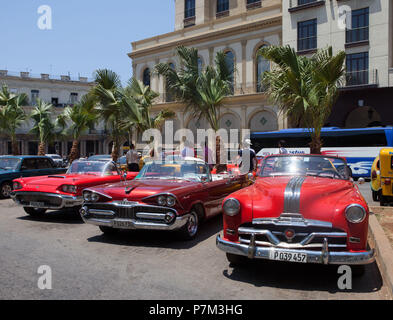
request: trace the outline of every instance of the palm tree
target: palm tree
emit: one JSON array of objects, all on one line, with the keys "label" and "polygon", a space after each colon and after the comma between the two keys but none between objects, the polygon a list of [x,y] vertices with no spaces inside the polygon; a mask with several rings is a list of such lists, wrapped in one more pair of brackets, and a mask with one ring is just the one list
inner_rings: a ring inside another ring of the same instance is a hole
[{"label": "palm tree", "polygon": [[27,116],[23,108],[23,106],[27,104],[27,95],[23,93],[18,95],[10,93],[7,86],[3,84],[0,94],[0,130],[10,137],[13,155],[19,155],[20,153],[19,147],[17,141],[16,134],[16,130],[24,123],[27,118]]},{"label": "palm tree", "polygon": [[311,136],[310,151],[313,154],[320,154],[322,145],[321,136],[321,130],[330,115],[333,106],[338,96],[338,89],[342,82],[345,71],[344,65],[345,57],[345,52],[340,51],[334,56],[332,52],[332,47],[318,51],[310,58],[303,56],[298,56],[293,48],[289,46],[281,47],[275,46],[261,48],[258,54],[275,63],[271,71],[264,72],[263,83],[266,87],[266,92],[274,104],[276,104],[284,114],[293,119],[298,123],[309,130]]},{"label": "palm tree", "polygon": [[57,120],[58,126],[61,126],[63,129],[63,134],[66,135],[71,136],[73,140],[71,149],[69,157],[69,162],[71,163],[78,158],[79,154],[78,146],[79,142],[81,136],[86,133],[89,129],[93,127],[97,120],[98,119],[97,114],[94,108],[96,103],[93,97],[87,94],[81,98],[81,101],[71,107],[70,106],[66,107],[63,113],[59,116]]},{"label": "palm tree", "polygon": [[114,161],[118,160],[120,148],[120,141],[124,135],[124,131],[120,126],[122,118],[124,114],[123,100],[123,96],[120,78],[115,72],[107,69],[100,69],[95,72],[95,78],[96,86],[91,89],[91,94],[97,102],[96,110],[100,117],[105,120],[106,125],[111,131],[111,135],[113,140],[112,157]]},{"label": "palm tree", "polygon": [[[195,119],[199,119],[203,118],[207,120],[211,127],[216,133],[219,129],[219,110],[223,103],[225,97],[231,94],[232,81],[232,73],[227,63],[223,52],[218,52],[215,58],[215,66],[209,66],[204,70],[200,71],[198,67],[198,51],[194,48],[188,48],[181,46],[176,49],[176,53],[180,61],[181,68],[177,71],[172,68],[169,64],[160,64],[156,65],[155,70],[158,74],[165,76],[167,80],[167,89],[174,95],[176,99],[186,104],[185,111],[191,113]],[[220,165],[221,151],[221,138],[216,134],[216,159],[218,171],[225,170],[226,165]]]},{"label": "palm tree", "polygon": [[56,123],[52,121],[51,116],[53,112],[53,105],[46,103],[40,99],[37,99],[37,104],[31,114],[30,113],[30,118],[34,121],[34,125],[30,132],[35,135],[39,137],[39,142],[38,155],[42,156],[45,155],[46,143],[51,143],[58,136]]}]

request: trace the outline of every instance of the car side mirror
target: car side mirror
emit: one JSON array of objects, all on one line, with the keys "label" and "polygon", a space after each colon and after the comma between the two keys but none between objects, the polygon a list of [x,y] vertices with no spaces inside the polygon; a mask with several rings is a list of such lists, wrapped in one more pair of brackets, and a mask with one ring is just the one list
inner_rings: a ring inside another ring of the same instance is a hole
[{"label": "car side mirror", "polygon": [[365,179],[363,178],[359,178],[358,181],[359,185],[361,185],[365,183]]}]

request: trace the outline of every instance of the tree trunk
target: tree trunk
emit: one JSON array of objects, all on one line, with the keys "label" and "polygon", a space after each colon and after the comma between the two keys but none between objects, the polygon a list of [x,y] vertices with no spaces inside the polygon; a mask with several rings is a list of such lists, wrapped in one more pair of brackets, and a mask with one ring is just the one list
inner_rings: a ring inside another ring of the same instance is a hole
[{"label": "tree trunk", "polygon": [[69,162],[70,164],[79,157],[78,142],[78,140],[73,140],[71,151],[69,157]]},{"label": "tree trunk", "polygon": [[15,155],[20,155],[19,145],[17,140],[14,138],[13,137],[11,142],[12,150],[12,154]]},{"label": "tree trunk", "polygon": [[320,137],[313,137],[312,140],[309,145],[310,145],[310,154],[314,154],[318,155],[321,154],[322,143]]},{"label": "tree trunk", "polygon": [[117,140],[118,139],[114,139],[113,143],[112,152],[111,157],[112,155],[112,160],[115,162],[117,162],[119,155],[119,144]]},{"label": "tree trunk", "polygon": [[216,170],[217,174],[223,172],[227,171],[227,165],[225,164],[221,164],[221,138],[220,136],[216,136]]},{"label": "tree trunk", "polygon": [[38,156],[45,156],[45,142],[41,142],[39,145],[38,152]]}]

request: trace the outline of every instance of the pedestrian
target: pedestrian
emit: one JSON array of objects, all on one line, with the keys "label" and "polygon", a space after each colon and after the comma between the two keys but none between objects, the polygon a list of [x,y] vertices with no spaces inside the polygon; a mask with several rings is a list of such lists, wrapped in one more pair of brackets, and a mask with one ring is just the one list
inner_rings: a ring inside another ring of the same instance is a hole
[{"label": "pedestrian", "polygon": [[279,150],[279,154],[288,154],[288,152],[286,148],[285,149],[286,144],[285,140],[280,140],[278,143]]},{"label": "pedestrian", "polygon": [[253,172],[257,167],[256,155],[255,150],[251,149],[252,144],[250,139],[245,139],[243,143],[243,149],[239,150],[238,153],[238,159],[241,158],[240,169],[240,173],[244,174],[248,172]]},{"label": "pedestrian", "polygon": [[195,155],[194,149],[191,142],[187,140],[185,140],[184,145],[184,147],[182,151],[181,150],[181,155],[183,158],[190,157],[194,157]]},{"label": "pedestrian", "polygon": [[212,170],[214,166],[213,161],[213,154],[212,150],[208,147],[208,145],[207,141],[203,142],[202,141],[201,145],[200,145],[203,151],[203,159],[208,165],[210,169],[210,171]]},{"label": "pedestrian", "polygon": [[135,148],[134,144],[131,144],[130,148],[126,155],[126,159],[127,163],[128,171],[133,172],[139,172],[139,157],[138,153],[135,149]]}]

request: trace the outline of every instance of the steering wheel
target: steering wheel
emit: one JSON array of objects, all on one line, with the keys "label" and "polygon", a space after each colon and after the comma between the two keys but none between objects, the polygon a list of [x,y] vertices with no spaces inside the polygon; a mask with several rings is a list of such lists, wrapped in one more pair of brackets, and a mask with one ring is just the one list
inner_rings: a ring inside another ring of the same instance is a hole
[{"label": "steering wheel", "polygon": [[343,178],[337,173],[338,172],[332,169],[329,170],[321,171],[317,173],[317,176],[320,176],[321,174],[328,173],[333,173],[333,179],[335,175],[338,179],[339,179]]}]

